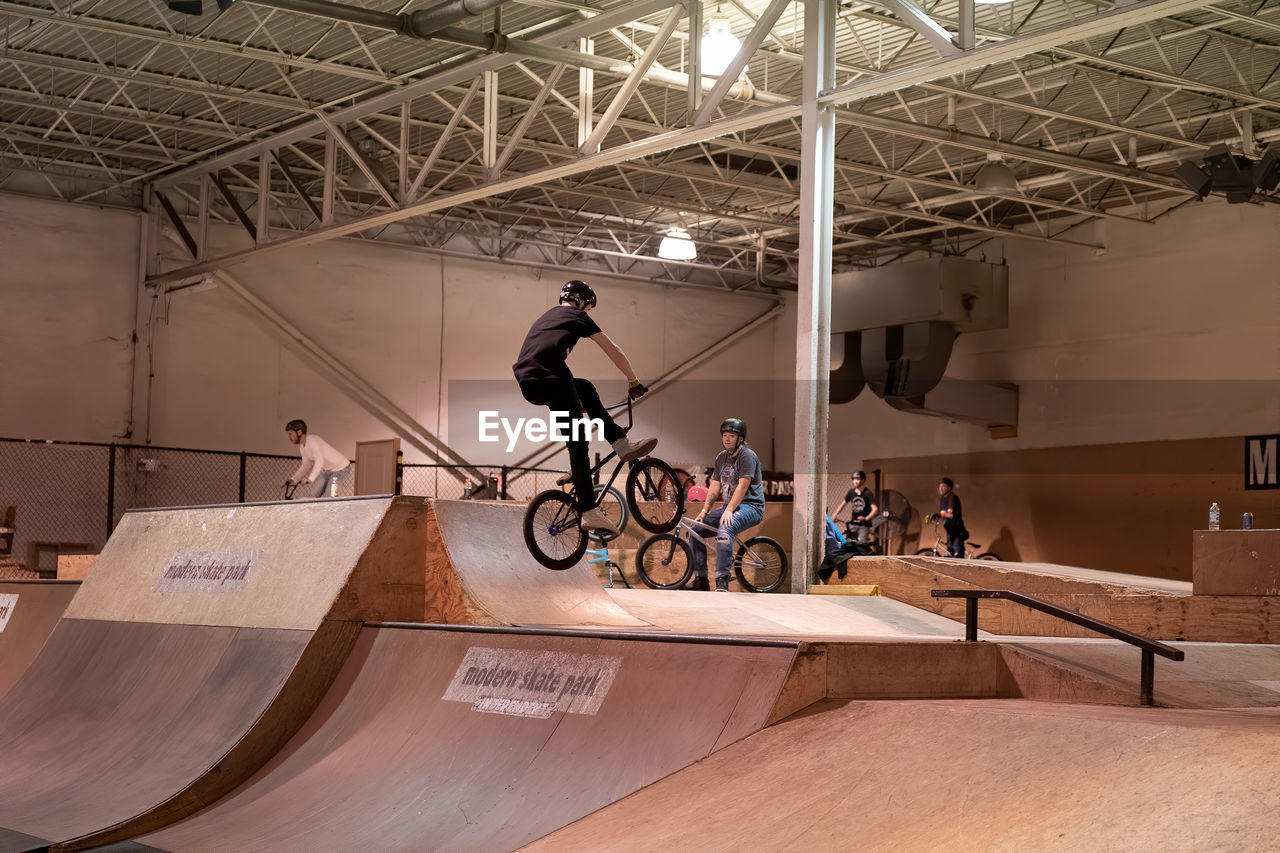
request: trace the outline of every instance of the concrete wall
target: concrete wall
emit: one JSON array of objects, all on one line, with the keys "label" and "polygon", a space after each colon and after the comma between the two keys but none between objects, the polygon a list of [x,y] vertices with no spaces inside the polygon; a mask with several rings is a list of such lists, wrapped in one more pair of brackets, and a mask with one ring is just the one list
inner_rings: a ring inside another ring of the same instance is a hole
[{"label": "concrete wall", "polygon": [[0,437],[34,437],[67,440],[108,440],[128,432],[135,320],[135,294],[138,278],[140,217],[133,214],[3,195],[0,199]]}]

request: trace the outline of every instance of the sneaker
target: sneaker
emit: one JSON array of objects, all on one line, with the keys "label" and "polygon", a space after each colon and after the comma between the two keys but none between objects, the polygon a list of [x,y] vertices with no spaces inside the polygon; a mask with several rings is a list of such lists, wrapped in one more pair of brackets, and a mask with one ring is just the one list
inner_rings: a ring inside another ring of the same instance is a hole
[{"label": "sneaker", "polygon": [[621,462],[628,462],[648,455],[657,447],[657,438],[638,439],[632,440],[624,436],[611,444],[612,448]]},{"label": "sneaker", "polygon": [[705,576],[700,576],[694,575],[682,588],[687,590],[700,591],[710,591],[708,578]]},{"label": "sneaker", "polygon": [[570,484],[573,478],[572,472],[567,472],[556,480],[556,485],[563,486]]},{"label": "sneaker", "polygon": [[580,520],[580,525],[583,529],[591,531],[599,531],[616,536],[619,532],[615,525],[604,512],[597,508],[594,508],[582,513]]},{"label": "sneaker", "polygon": [[728,592],[729,579],[726,575],[725,577],[716,577],[716,591],[719,592],[721,591]]}]

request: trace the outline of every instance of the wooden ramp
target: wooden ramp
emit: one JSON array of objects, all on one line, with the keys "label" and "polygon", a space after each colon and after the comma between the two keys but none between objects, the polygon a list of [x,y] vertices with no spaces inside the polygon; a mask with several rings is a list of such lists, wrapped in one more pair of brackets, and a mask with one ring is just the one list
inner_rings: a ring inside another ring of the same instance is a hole
[{"label": "wooden ramp", "polygon": [[8,691],[35,658],[79,587],[79,581],[33,580],[0,580],[0,697]]},{"label": "wooden ramp", "polygon": [[[957,599],[931,599],[931,588],[969,588],[1006,589],[1034,596],[1154,639],[1239,643],[1280,643],[1280,597],[1229,595],[1192,595],[1192,583],[1042,563],[1013,563],[928,557],[854,557],[847,562],[847,577],[833,583],[879,584],[885,596],[964,622],[964,602]],[[1096,636],[1092,631],[1002,600],[979,602],[980,625],[984,629],[1002,635],[1080,637]]]},{"label": "wooden ramp", "polygon": [[680,638],[663,641],[638,638],[431,628],[367,627],[336,683],[311,720],[261,772],[214,806],[175,825],[136,840],[144,848],[179,851],[272,850],[341,851],[509,851],[565,825],[762,728],[771,715],[796,652],[794,643],[750,644]]},{"label": "wooden ramp", "polygon": [[365,619],[415,619],[422,609],[424,504],[383,498],[128,512],[37,657],[0,701],[0,851],[52,845],[61,850],[122,839],[182,817],[213,801],[255,771],[305,720],[341,666]]},{"label": "wooden ramp", "polygon": [[611,599],[584,561],[566,571],[550,571],[536,562],[530,554],[521,534],[525,505],[505,502],[435,500],[431,503],[429,574],[434,584],[429,601],[432,610],[426,621],[473,624],[629,629],[646,627],[648,623],[628,613]]},{"label": "wooden ramp", "polygon": [[894,702],[822,702],[526,847],[528,853],[695,851],[710,853],[750,850],[813,853],[928,851],[994,853],[1036,851],[1274,851],[1280,831],[1280,798],[1274,784],[1276,754],[1280,753],[1280,718],[1275,711],[1252,713],[1068,706],[1021,700]]}]

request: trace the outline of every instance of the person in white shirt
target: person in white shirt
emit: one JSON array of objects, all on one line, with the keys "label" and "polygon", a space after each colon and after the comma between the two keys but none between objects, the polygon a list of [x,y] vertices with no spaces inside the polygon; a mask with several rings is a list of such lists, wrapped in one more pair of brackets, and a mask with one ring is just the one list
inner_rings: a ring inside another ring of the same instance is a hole
[{"label": "person in white shirt", "polygon": [[349,476],[351,467],[350,460],[317,435],[308,435],[306,422],[295,418],[286,425],[286,433],[291,443],[300,446],[301,462],[288,483],[306,486],[298,497],[333,497],[337,495],[339,485]]}]

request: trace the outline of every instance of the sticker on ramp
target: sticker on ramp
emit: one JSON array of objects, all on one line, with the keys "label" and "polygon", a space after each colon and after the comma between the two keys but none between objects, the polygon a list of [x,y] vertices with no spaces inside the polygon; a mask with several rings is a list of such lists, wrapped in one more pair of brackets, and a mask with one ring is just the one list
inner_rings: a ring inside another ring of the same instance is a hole
[{"label": "sticker on ramp", "polygon": [[468,651],[443,696],[444,700],[469,703],[474,711],[546,719],[556,712],[593,715],[598,711],[622,663],[622,657],[558,652],[472,647]]},{"label": "sticker on ramp", "polygon": [[249,576],[260,555],[259,551],[246,551],[180,552],[173,555],[152,589],[158,593],[225,593],[241,591],[247,587]]},{"label": "sticker on ramp", "polygon": [[0,594],[0,632],[3,632],[15,608],[19,598],[19,594]]}]

